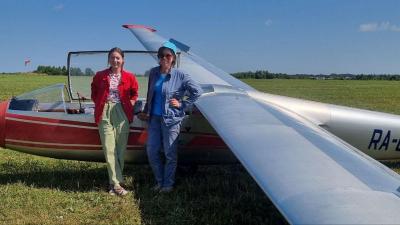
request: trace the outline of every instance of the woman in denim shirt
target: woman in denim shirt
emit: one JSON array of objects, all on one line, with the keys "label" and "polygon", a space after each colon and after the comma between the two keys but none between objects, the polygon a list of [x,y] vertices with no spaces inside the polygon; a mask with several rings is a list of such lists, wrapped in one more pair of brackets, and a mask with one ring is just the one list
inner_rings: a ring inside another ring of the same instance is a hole
[{"label": "woman in denim shirt", "polygon": [[[176,60],[176,46],[170,42],[166,42],[159,48],[158,52],[159,66],[151,69],[149,77],[147,99],[143,112],[138,115],[139,119],[148,120],[148,132],[147,151],[148,159],[156,179],[155,191],[166,192],[172,191],[175,181],[175,175],[177,164],[177,143],[182,121],[185,115],[184,110],[194,103],[201,94],[202,90],[198,84],[188,75],[174,67]],[[162,156],[166,157],[163,164]],[[184,94],[188,97],[184,99]]]}]

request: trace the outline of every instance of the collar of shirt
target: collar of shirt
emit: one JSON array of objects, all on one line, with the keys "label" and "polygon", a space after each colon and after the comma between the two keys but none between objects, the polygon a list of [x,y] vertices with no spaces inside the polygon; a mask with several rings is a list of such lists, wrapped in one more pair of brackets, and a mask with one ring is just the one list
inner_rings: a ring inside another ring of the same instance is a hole
[{"label": "collar of shirt", "polygon": [[121,76],[121,74],[119,73],[115,74],[117,73],[111,73],[109,74],[110,78],[118,78],[118,80]]}]

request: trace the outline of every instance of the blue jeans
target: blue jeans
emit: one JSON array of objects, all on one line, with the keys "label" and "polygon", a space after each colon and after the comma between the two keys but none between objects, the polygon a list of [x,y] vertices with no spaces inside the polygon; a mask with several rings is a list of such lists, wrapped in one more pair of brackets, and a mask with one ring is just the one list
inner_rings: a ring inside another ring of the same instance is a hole
[{"label": "blue jeans", "polygon": [[[171,126],[167,126],[165,125],[161,116],[156,116],[152,115],[150,118],[148,130],[147,153],[149,162],[155,176],[156,182],[162,187],[172,187],[175,182],[175,176],[177,164],[177,147],[178,137],[180,130],[180,123],[175,124]],[[163,162],[162,155],[165,157],[165,162]]]}]

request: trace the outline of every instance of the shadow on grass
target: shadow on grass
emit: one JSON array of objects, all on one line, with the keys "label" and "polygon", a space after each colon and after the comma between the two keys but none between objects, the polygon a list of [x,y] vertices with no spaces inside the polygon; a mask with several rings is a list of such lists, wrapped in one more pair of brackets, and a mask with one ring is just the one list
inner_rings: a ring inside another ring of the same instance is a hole
[{"label": "shadow on grass", "polygon": [[106,167],[98,163],[90,167],[90,163],[78,162],[69,163],[67,162],[58,163],[55,165],[50,166],[47,164],[43,164],[38,161],[31,161],[33,162],[23,165],[16,163],[11,163],[7,162],[0,165],[0,171],[4,172],[6,173],[0,173],[0,184],[22,183],[28,186],[39,188],[49,188],[64,191],[79,192],[98,191],[106,188],[108,183]]},{"label": "shadow on grass", "polygon": [[390,160],[386,161],[382,161],[380,162],[393,170],[400,169],[400,161],[398,160]]},{"label": "shadow on grass", "polygon": [[[178,173],[176,187],[173,192],[165,194],[156,192],[150,189],[154,184],[154,179],[149,167],[147,171],[142,171],[136,176],[132,187],[134,194],[133,198],[137,200],[142,214],[142,218],[145,224],[287,224],[285,220],[245,170],[239,165],[234,165],[230,166],[201,166],[197,172],[193,174],[186,174]],[[141,167],[142,170],[147,167]]]},{"label": "shadow on grass", "polygon": [[[150,190],[154,184],[153,173],[148,165],[127,165],[125,171],[127,188],[133,192],[130,196],[132,204],[137,204],[141,213],[143,224],[287,224],[281,215],[249,175],[240,165],[220,166],[201,166],[196,173],[178,173],[176,188],[172,193],[162,194]],[[46,188],[69,192],[103,192],[108,184],[106,165],[102,163],[93,163],[63,160],[31,159],[31,157],[14,157],[9,161],[6,155],[0,163],[0,185],[20,183],[37,188]]]}]

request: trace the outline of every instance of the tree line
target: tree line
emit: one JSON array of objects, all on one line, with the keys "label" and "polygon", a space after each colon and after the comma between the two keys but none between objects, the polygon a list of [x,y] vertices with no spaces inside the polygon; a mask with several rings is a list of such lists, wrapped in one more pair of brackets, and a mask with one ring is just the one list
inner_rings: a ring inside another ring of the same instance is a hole
[{"label": "tree line", "polygon": [[51,66],[47,66],[39,65],[35,71],[32,72],[37,73],[42,73],[50,75],[66,75],[68,74],[67,70],[65,66],[59,67]]},{"label": "tree line", "polygon": [[[45,66],[39,65],[35,71],[33,72],[36,73],[42,73],[50,75],[68,75],[68,72],[65,66],[61,67],[49,66]],[[76,67],[71,67],[70,70],[70,74],[73,76],[92,76],[96,73],[90,68],[86,68],[83,72],[80,68]]]},{"label": "tree line", "polygon": [[233,73],[231,75],[239,79],[319,79],[323,80],[325,79],[330,80],[328,79],[335,80],[400,80],[400,74],[337,74],[333,73],[329,74],[320,74],[316,75],[312,74],[296,74],[276,73],[272,73],[266,70],[258,70],[254,72],[250,71]]},{"label": "tree line", "polygon": [[[252,71],[232,73],[231,75],[239,79],[318,79],[325,80],[323,79],[342,80],[400,80],[400,74],[337,74],[333,73],[329,74],[320,74],[316,75],[312,74],[296,74],[276,73],[272,73],[266,70],[258,70],[254,72]],[[65,66],[60,67],[52,66],[44,66],[40,65],[33,73],[42,73],[50,75],[68,75],[68,72]],[[70,67],[70,74],[73,76],[92,76],[96,73],[90,68],[87,68],[83,71],[77,67]]]}]

